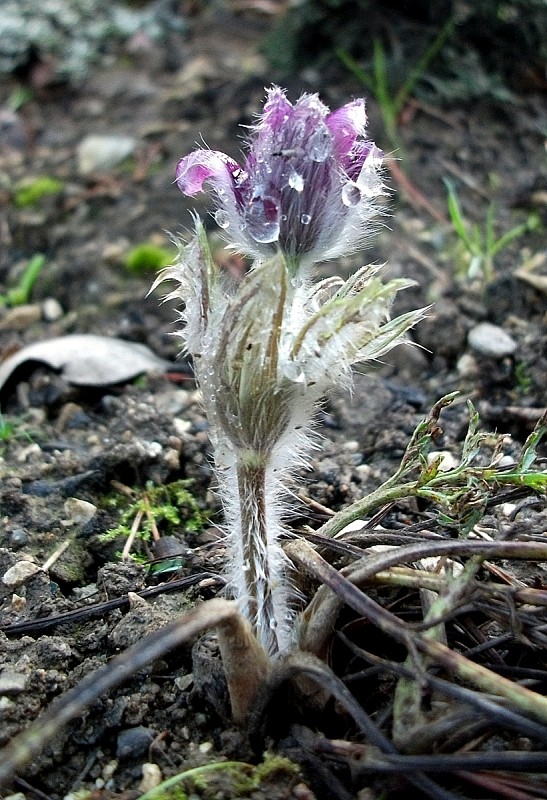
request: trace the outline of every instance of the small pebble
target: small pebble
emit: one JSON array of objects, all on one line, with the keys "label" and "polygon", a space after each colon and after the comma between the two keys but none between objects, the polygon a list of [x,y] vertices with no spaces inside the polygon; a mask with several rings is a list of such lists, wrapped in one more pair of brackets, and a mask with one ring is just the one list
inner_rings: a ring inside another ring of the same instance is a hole
[{"label": "small pebble", "polygon": [[457,459],[448,451],[431,451],[427,457],[427,463],[429,467],[436,459],[440,459],[439,468],[439,472],[447,472],[457,467],[459,463]]},{"label": "small pebble", "polygon": [[511,355],[517,350],[517,344],[513,338],[501,327],[485,322],[474,327],[468,334],[468,344],[475,350],[485,356],[493,358],[500,359]]},{"label": "small pebble", "polygon": [[40,446],[38,443],[34,442],[25,447],[23,447],[19,450],[17,454],[16,459],[18,463],[26,463],[36,461],[36,459],[42,457],[42,451]]},{"label": "small pebble", "polygon": [[116,757],[122,759],[137,758],[143,755],[147,751],[155,737],[155,732],[148,728],[141,726],[127,729],[120,732],[117,738]]},{"label": "small pebble", "polygon": [[26,598],[14,593],[11,599],[11,607],[14,612],[18,614],[22,613],[26,609],[27,603]]},{"label": "small pebble", "polygon": [[27,677],[26,675],[8,670],[3,670],[0,674],[0,695],[14,695],[19,694],[25,690],[27,682]]},{"label": "small pebble", "polygon": [[349,440],[343,444],[344,449],[348,451],[348,452],[355,453],[359,450],[360,446],[361,446],[359,442],[355,440]]},{"label": "small pebble", "polygon": [[458,374],[462,377],[467,377],[476,376],[478,371],[478,366],[476,358],[469,353],[464,353],[457,361],[456,367]]},{"label": "small pebble", "polygon": [[97,511],[97,507],[90,502],[73,497],[69,497],[64,504],[64,513],[71,522],[76,525],[85,525],[94,517]]},{"label": "small pebble", "polygon": [[12,547],[16,549],[24,546],[28,544],[30,538],[28,532],[24,528],[20,527],[16,527],[11,531],[10,538],[10,543]]},{"label": "small pebble", "polygon": [[102,777],[106,782],[112,777],[116,770],[118,766],[118,760],[112,759],[106,763],[102,770]]},{"label": "small pebble", "polygon": [[184,420],[176,417],[173,420],[173,425],[178,435],[184,438],[187,433],[191,430],[192,426],[192,422],[188,420]]},{"label": "small pebble", "polygon": [[82,407],[71,401],[64,404],[60,411],[57,419],[56,426],[59,431],[71,430],[76,428],[87,427],[91,420],[89,416],[83,411]]},{"label": "small pebble", "polygon": [[43,320],[47,322],[54,322],[62,318],[64,311],[62,306],[56,298],[51,297],[45,299],[42,303],[41,308]]},{"label": "small pebble", "polygon": [[81,175],[88,175],[96,171],[107,171],[119,164],[133,153],[137,142],[133,137],[112,135],[108,136],[91,135],[84,138],[77,147],[78,170]]},{"label": "small pebble", "polygon": [[174,681],[175,686],[181,691],[187,691],[192,685],[194,681],[194,677],[192,673],[188,673],[188,674],[176,677]]},{"label": "small pebble", "polygon": [[300,783],[294,787],[293,791],[293,795],[296,800],[316,800],[316,796],[309,787],[304,784],[305,783]]},{"label": "small pebble", "polygon": [[0,321],[0,330],[15,330],[19,331],[27,329],[31,325],[39,321],[42,316],[42,311],[40,305],[36,304],[24,304],[8,309]]},{"label": "small pebble", "polygon": [[142,766],[142,779],[138,787],[138,791],[141,793],[145,793],[157,787],[163,780],[163,775],[158,765],[153,763],[145,762]]},{"label": "small pebble", "polygon": [[6,571],[2,577],[2,581],[5,586],[11,589],[15,589],[23,584],[31,577],[41,570],[40,566],[27,560],[22,560]]},{"label": "small pebble", "polygon": [[173,448],[169,448],[164,452],[163,457],[163,462],[170,470],[174,471],[180,469],[180,461],[179,452]]}]

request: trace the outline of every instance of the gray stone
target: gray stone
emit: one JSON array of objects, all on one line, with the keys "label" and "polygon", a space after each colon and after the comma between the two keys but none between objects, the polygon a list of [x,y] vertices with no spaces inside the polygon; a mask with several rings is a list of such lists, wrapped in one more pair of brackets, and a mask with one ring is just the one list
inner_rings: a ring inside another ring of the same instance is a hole
[{"label": "gray stone", "polygon": [[484,355],[492,358],[499,359],[512,355],[517,350],[517,344],[513,338],[505,331],[501,327],[485,322],[474,327],[468,334],[468,343],[474,350]]},{"label": "gray stone", "polygon": [[12,567],[7,570],[2,577],[2,583],[7,587],[11,589],[16,588],[26,582],[31,577],[41,570],[40,566],[28,560],[21,560]]},{"label": "gray stone", "polygon": [[19,694],[25,690],[27,681],[27,677],[26,675],[8,670],[3,670],[0,674],[0,695],[10,695]]},{"label": "gray stone", "polygon": [[103,172],[111,169],[133,154],[137,142],[133,137],[122,135],[89,135],[79,144],[77,150],[78,170],[81,175],[88,175],[96,171]]},{"label": "gray stone", "polygon": [[31,325],[39,321],[42,314],[39,304],[24,304],[8,309],[5,313],[0,321],[0,330],[15,330],[20,331],[25,330]]},{"label": "gray stone", "polygon": [[137,758],[146,753],[156,735],[154,731],[148,728],[141,726],[123,730],[119,734],[117,740],[116,754],[117,758]]}]

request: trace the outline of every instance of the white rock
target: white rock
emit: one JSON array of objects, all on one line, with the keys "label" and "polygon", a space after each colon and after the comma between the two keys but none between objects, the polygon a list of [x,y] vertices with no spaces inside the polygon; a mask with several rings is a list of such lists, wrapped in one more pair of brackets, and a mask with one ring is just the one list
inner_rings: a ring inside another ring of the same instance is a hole
[{"label": "white rock", "polygon": [[21,693],[26,687],[27,681],[27,677],[26,675],[5,669],[0,674],[0,695],[12,695]]},{"label": "white rock", "polygon": [[465,353],[457,360],[456,369],[459,375],[463,377],[474,376],[478,373],[478,366],[476,358],[469,353]]},{"label": "white rock", "polygon": [[22,793],[17,793],[13,794],[5,795],[5,800],[26,800],[26,796]]},{"label": "white rock", "polygon": [[34,575],[41,570],[40,566],[28,560],[22,560],[16,564],[5,572],[2,578],[2,581],[5,586],[12,589],[22,585],[26,580]]},{"label": "white rock", "polygon": [[142,766],[142,779],[138,787],[139,792],[144,793],[148,792],[154,789],[162,782],[163,778],[162,772],[156,764],[149,762],[145,762]]},{"label": "white rock", "polygon": [[517,348],[517,344],[513,338],[505,331],[501,327],[485,322],[478,325],[471,330],[468,335],[468,344],[475,350],[483,355],[494,358],[500,359],[513,354]]},{"label": "white rock", "polygon": [[95,515],[97,511],[97,507],[90,502],[73,497],[69,497],[64,504],[64,513],[70,522],[77,525],[84,525],[90,521]]},{"label": "white rock", "polygon": [[77,147],[78,170],[81,175],[87,175],[96,171],[107,171],[117,165],[134,152],[136,141],[133,137],[120,135],[111,135],[105,136],[89,135]]},{"label": "white rock", "polygon": [[458,466],[459,462],[449,451],[432,451],[427,456],[427,463],[429,467],[437,459],[441,460],[438,467],[440,472],[447,472],[454,469]]},{"label": "white rock", "polygon": [[43,319],[48,322],[53,322],[58,320],[64,315],[64,311],[61,305],[57,299],[52,297],[49,297],[44,300],[41,307]]}]

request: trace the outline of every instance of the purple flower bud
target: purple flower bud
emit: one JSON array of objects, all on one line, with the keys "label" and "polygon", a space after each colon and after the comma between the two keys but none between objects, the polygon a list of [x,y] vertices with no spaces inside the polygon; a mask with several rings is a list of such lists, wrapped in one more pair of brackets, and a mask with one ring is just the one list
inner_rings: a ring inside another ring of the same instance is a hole
[{"label": "purple flower bud", "polygon": [[268,92],[263,112],[250,137],[248,154],[243,167],[223,153],[205,150],[194,151],[179,162],[176,173],[177,184],[183,193],[193,197],[207,181],[216,192],[218,203],[215,218],[233,246],[259,259],[267,258],[281,250],[291,271],[354,251],[362,245],[368,234],[366,223],[378,212],[373,200],[383,193],[380,171],[383,153],[365,138],[366,114],[364,100],[356,100],[331,113],[315,94],[305,94],[292,106],[281,89],[273,86]]}]

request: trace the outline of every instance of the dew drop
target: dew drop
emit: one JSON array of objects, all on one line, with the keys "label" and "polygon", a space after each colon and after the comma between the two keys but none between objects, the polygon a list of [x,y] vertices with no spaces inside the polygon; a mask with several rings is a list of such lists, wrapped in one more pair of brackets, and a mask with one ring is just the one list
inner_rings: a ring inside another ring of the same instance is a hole
[{"label": "dew drop", "polygon": [[278,223],[262,222],[258,225],[249,226],[249,231],[253,239],[259,243],[265,243],[263,244],[274,242],[278,240],[280,231],[280,227]]},{"label": "dew drop", "polygon": [[325,125],[321,125],[312,135],[309,140],[306,150],[311,160],[318,162],[322,162],[326,160],[331,153],[332,149],[332,138],[329,131]]},{"label": "dew drop", "polygon": [[230,225],[230,221],[228,213],[223,209],[219,209],[214,213],[214,218],[218,226],[223,229],[227,229]]},{"label": "dew drop", "polygon": [[297,362],[292,361],[288,361],[282,365],[282,371],[285,378],[294,383],[298,383],[302,384],[305,383],[306,378],[303,370],[301,365]]},{"label": "dew drop", "polygon": [[304,225],[309,225],[312,219],[311,215],[307,214],[302,214],[300,218],[301,223]]},{"label": "dew drop", "polygon": [[342,191],[342,203],[348,207],[353,207],[359,204],[361,197],[361,190],[354,182],[348,182],[344,184]]},{"label": "dew drop", "polygon": [[245,212],[245,220],[249,234],[256,241],[264,244],[273,242],[278,240],[280,232],[280,211],[278,202],[273,197],[267,196],[261,197],[256,195],[252,200]]},{"label": "dew drop", "polygon": [[289,186],[293,189],[298,192],[302,192],[304,188],[304,180],[302,176],[297,171],[292,171],[288,179]]}]

